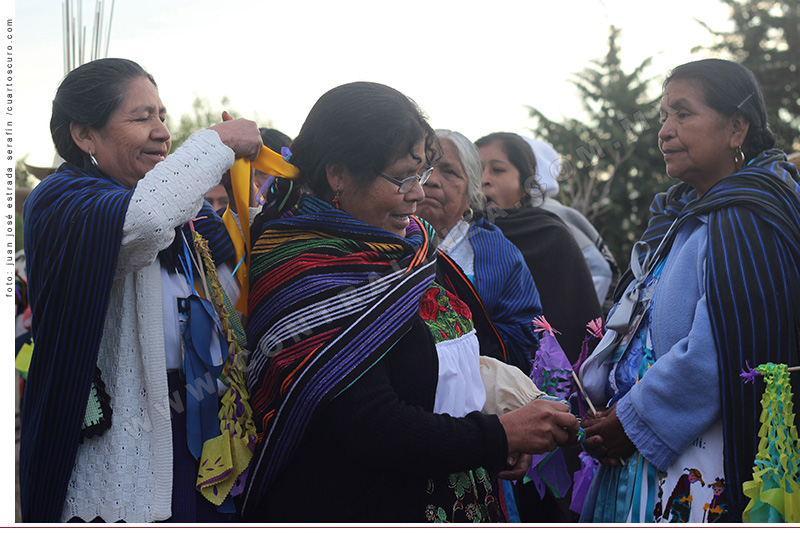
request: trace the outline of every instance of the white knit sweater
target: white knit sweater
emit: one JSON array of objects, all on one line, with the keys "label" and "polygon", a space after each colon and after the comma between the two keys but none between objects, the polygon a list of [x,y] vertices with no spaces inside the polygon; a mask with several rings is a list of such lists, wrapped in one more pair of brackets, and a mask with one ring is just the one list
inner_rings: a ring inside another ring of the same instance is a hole
[{"label": "white knit sweater", "polygon": [[205,193],[219,183],[222,173],[233,164],[234,154],[213,130],[203,130],[194,134],[173,154],[160,163],[138,183],[125,216],[122,241],[97,363],[110,396],[113,413],[111,428],[102,436],[88,439],[79,446],[62,514],[62,522],[76,516],[88,522],[98,516],[107,522],[141,523],[168,519],[171,515],[172,471],[172,441],[164,345],[159,251],[168,247],[175,237],[174,228],[190,220],[200,209]]}]

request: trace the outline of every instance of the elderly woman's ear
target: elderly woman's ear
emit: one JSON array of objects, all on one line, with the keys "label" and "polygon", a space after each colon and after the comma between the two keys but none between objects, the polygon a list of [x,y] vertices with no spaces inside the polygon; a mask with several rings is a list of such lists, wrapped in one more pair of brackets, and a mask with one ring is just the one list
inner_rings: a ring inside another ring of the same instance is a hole
[{"label": "elderly woman's ear", "polygon": [[744,143],[751,124],[739,113],[735,113],[729,120],[729,125],[731,133],[730,148],[735,149],[740,148]]},{"label": "elderly woman's ear", "polygon": [[94,145],[95,137],[97,134],[96,130],[90,126],[78,124],[74,122],[70,122],[70,131],[73,141],[80,150],[87,154],[94,153]]}]

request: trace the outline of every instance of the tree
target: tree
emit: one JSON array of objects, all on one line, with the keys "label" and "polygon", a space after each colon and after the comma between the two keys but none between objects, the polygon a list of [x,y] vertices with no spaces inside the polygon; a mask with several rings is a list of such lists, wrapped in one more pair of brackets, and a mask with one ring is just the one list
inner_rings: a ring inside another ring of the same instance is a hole
[{"label": "tree", "polygon": [[41,181],[28,171],[26,167],[26,160],[29,154],[26,154],[15,161],[15,189],[23,188],[27,188],[31,189],[37,185]]},{"label": "tree", "polygon": [[[173,151],[183,143],[190,135],[199,130],[221,122],[222,111],[227,111],[231,114],[233,118],[239,118],[239,113],[230,108],[230,102],[227,96],[223,97],[220,102],[220,109],[213,109],[208,99],[195,96],[192,106],[191,113],[182,115],[175,126],[170,116],[167,117],[167,126],[170,132],[172,141],[171,151]],[[261,120],[256,112],[253,120],[259,124],[259,127],[273,127],[272,120]]]},{"label": "tree", "polygon": [[608,52],[604,58],[592,61],[592,66],[575,75],[573,82],[579,92],[588,119],[585,123],[571,117],[556,123],[531,106],[527,109],[537,125],[531,129],[535,136],[548,141],[561,156],[559,176],[561,201],[581,211],[595,226],[621,266],[627,265],[632,245],[642,234],[650,217],[649,206],[656,193],[666,190],[672,183],[665,173],[663,158],[658,148],[658,102],[648,96],[651,79],[643,79],[643,72],[651,63],[650,57],[628,74],[622,69],[617,41],[621,30],[611,25]]},{"label": "tree", "polygon": [[800,2],[796,0],[720,0],[729,7],[734,28],[731,32],[715,31],[702,21],[698,21],[715,36],[715,43],[709,47],[695,49],[727,54],[752,71],[761,84],[767,107],[769,124],[776,138],[776,146],[788,152],[800,151]]},{"label": "tree", "polygon": [[221,122],[222,111],[226,110],[236,119],[238,114],[236,111],[229,109],[229,98],[223,97],[220,102],[222,109],[218,110],[213,109],[208,99],[202,98],[195,96],[192,106],[192,112],[181,116],[176,127],[172,122],[171,118],[168,115],[167,126],[171,134],[172,144],[172,152],[183,143],[190,135],[199,130]]}]

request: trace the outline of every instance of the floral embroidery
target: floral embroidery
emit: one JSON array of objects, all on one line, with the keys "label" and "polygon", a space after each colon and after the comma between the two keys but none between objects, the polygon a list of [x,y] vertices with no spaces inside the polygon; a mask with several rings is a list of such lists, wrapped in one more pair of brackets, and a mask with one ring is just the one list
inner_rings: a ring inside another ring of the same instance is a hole
[{"label": "floral embroidery", "polygon": [[455,490],[456,495],[459,500],[463,499],[465,492],[470,491],[472,486],[471,473],[465,472],[460,472],[458,473],[450,474],[449,479],[449,487]]},{"label": "floral embroidery", "polygon": [[445,292],[450,300],[451,305],[454,311],[464,318],[471,320],[471,312],[468,306],[461,300],[457,298],[452,297],[451,293]]},{"label": "floral embroidery", "polygon": [[421,318],[425,321],[434,337],[435,342],[457,338],[472,330],[474,326],[471,319],[471,312],[468,306],[456,296],[434,282],[422,296],[420,311]]},{"label": "floral embroidery", "polygon": [[440,481],[428,480],[427,494],[446,498],[448,492],[456,497],[451,509],[447,511],[443,507],[432,504],[427,505],[425,512],[427,521],[439,523],[462,522],[496,522],[505,520],[503,512],[493,493],[490,477],[484,468],[478,468],[474,470],[450,474]]}]

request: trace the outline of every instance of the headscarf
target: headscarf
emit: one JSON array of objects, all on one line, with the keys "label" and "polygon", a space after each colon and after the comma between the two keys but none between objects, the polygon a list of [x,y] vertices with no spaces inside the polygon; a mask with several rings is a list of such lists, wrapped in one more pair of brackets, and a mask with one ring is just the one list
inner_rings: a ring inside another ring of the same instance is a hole
[{"label": "headscarf", "polygon": [[531,191],[535,196],[544,197],[553,197],[557,195],[560,189],[558,181],[558,173],[556,170],[560,169],[561,162],[558,154],[551,144],[544,141],[530,138],[526,136],[521,136],[531,147],[534,153],[536,160],[536,177],[540,190],[535,188]]},{"label": "headscarf", "polygon": [[292,457],[315,412],[338,395],[381,359],[410,326],[410,321],[418,314],[420,298],[435,277],[436,235],[428,224],[412,216],[405,239],[365,223],[310,195],[304,195],[291,215],[267,223],[253,246],[250,270],[249,318],[247,336],[252,353],[248,370],[248,382],[259,440],[251,465],[241,513],[245,519],[258,507],[272,483]]},{"label": "headscarf", "polygon": [[[651,206],[652,218],[642,238],[654,251],[668,232],[662,248],[665,254],[672,245],[678,228],[692,217],[708,215],[708,252],[706,283],[707,298],[718,355],[724,434],[726,483],[731,489],[732,519],[739,522],[746,503],[741,484],[750,479],[757,450],[761,395],[764,390],[764,383],[746,384],[740,376],[742,370],[767,362],[797,366],[800,362],[800,177],[781,151],[773,149],[762,153],[737,172],[719,181],[699,199],[693,187],[684,183],[673,186],[669,191],[657,195]],[[634,276],[629,269],[617,287],[615,297],[617,301]],[[794,389],[798,391],[798,376],[795,372],[792,378]],[[675,230],[667,232],[675,221]]]}]

